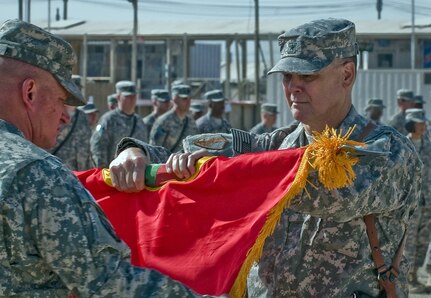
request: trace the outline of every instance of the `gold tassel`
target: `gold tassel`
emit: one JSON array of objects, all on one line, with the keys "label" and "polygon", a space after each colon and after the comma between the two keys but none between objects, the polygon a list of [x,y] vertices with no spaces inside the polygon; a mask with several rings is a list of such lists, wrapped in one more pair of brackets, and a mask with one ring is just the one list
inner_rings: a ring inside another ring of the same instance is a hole
[{"label": "gold tassel", "polygon": [[321,133],[313,132],[314,142],[307,146],[303,156],[295,178],[287,192],[276,206],[268,214],[267,219],[254,244],[250,249],[231,290],[228,296],[236,298],[244,297],[247,281],[247,277],[254,262],[260,259],[266,238],[273,234],[274,230],[280,219],[283,211],[297,194],[304,189],[307,182],[310,167],[318,171],[318,179],[324,186],[330,190],[347,186],[351,184],[356,176],[353,170],[353,166],[358,162],[358,158],[349,156],[346,151],[341,149],[341,145],[361,146],[365,146],[364,143],[348,140],[355,128],[355,126],[347,131],[343,136],[341,132],[337,133],[336,129],[327,128]]}]

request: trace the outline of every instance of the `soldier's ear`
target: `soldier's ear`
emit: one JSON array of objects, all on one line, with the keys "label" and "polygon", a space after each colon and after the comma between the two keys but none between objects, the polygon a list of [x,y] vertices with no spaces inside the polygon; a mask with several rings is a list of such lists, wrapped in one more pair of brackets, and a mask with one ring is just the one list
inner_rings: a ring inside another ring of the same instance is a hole
[{"label": "soldier's ear", "polygon": [[34,101],[37,95],[37,85],[35,80],[31,78],[28,78],[23,81],[21,85],[21,98],[23,102],[23,103],[26,107],[32,109],[34,104]]},{"label": "soldier's ear", "polygon": [[356,71],[355,69],[355,65],[353,61],[348,60],[343,62],[343,86],[347,87],[351,87],[353,84],[355,80]]}]

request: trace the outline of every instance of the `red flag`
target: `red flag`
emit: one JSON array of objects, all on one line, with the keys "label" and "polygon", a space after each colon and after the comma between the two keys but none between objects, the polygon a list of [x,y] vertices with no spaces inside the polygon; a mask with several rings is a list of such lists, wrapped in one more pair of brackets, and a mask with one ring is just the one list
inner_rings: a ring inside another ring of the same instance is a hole
[{"label": "red flag", "polygon": [[[347,140],[351,130],[345,136],[328,134],[323,134],[316,136],[317,141],[308,147],[242,155],[232,158],[219,157],[200,160],[197,166],[197,173],[187,181],[172,181],[158,188],[146,189],[138,193],[122,193],[111,187],[104,181],[102,170],[98,169],[75,173],[83,184],[93,195],[104,211],[118,234],[130,247],[132,254],[132,263],[137,266],[155,269],[183,283],[198,293],[212,295],[220,295],[228,293],[233,297],[241,297],[245,291],[247,275],[253,263],[260,257],[265,239],[272,233],[281,215],[289,200],[305,187],[309,165],[313,166],[331,179],[321,182],[331,188],[349,185],[354,177],[354,173],[351,168],[356,162],[357,158],[351,158],[338,149],[343,144],[360,144]],[[324,151],[319,144],[324,144]]]}]

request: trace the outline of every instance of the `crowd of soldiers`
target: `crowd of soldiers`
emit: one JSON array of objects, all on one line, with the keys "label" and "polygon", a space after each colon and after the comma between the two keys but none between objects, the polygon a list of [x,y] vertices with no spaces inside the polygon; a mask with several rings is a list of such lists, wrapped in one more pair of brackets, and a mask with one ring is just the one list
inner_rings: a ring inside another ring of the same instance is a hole
[{"label": "crowd of soldiers", "polygon": [[[413,91],[408,89],[398,89],[396,98],[399,110],[396,114],[392,116],[386,124],[394,128],[406,136],[414,145],[424,165],[422,177],[423,180],[421,197],[416,210],[412,218],[412,222],[408,231],[405,254],[410,261],[409,281],[411,288],[410,293],[431,293],[431,277],[427,283],[418,278],[418,272],[424,269],[427,274],[431,274],[431,229],[430,229],[431,217],[431,142],[428,128],[429,122],[425,115],[423,95],[415,95]],[[365,116],[373,122],[380,125],[384,124],[381,120],[385,106],[382,99],[376,98],[369,99],[365,108]]]}]

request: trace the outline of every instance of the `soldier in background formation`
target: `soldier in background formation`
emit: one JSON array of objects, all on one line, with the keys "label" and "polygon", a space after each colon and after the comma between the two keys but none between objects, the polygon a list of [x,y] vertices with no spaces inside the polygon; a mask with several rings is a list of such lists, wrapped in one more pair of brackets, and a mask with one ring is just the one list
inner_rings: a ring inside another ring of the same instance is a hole
[{"label": "soldier in background formation", "polygon": [[182,150],[182,140],[188,136],[199,133],[194,119],[189,114],[189,110],[191,102],[190,86],[183,84],[172,86],[172,99],[174,106],[171,110],[157,118],[151,130],[149,143],[152,145],[161,146],[166,148],[171,152],[177,152]]},{"label": "soldier in background formation", "polygon": [[110,111],[115,110],[118,106],[117,94],[115,93],[114,93],[107,96],[107,103],[108,111]]},{"label": "soldier in background formation", "polygon": [[278,111],[277,110],[277,105],[269,103],[264,103],[261,107],[261,122],[252,128],[251,127],[250,132],[257,134],[269,133],[272,132],[277,129],[274,125],[275,125],[277,118]]},{"label": "soldier in background formation", "polygon": [[[86,170],[92,168],[93,164],[91,160],[90,143],[90,139],[92,131],[86,115],[84,112],[74,106],[65,106],[66,111],[65,115],[67,115],[70,120],[62,124],[60,131],[57,137],[57,141],[55,147],[50,150],[52,154],[60,158],[71,170],[80,171]],[[81,78],[78,74],[71,77],[75,84],[81,88]]]},{"label": "soldier in background formation", "polygon": [[114,157],[117,143],[124,137],[133,137],[148,142],[148,134],[144,123],[139,115],[135,113],[135,108],[137,99],[135,83],[128,81],[120,81],[116,83],[116,92],[118,103],[118,108],[112,111],[105,113],[100,119],[92,136],[90,141],[92,157],[96,167],[102,167],[107,168]]},{"label": "soldier in background formation", "polygon": [[365,108],[365,117],[372,121],[373,123],[377,125],[381,125],[381,118],[383,114],[383,111],[386,106],[383,103],[382,99],[373,98],[368,100],[367,105]]},{"label": "soldier in background formation", "polygon": [[96,106],[93,102],[90,102],[85,105],[77,108],[86,114],[88,122],[91,128],[94,129],[97,123],[98,115],[99,111]]},{"label": "soldier in background formation", "polygon": [[223,118],[225,107],[225,98],[221,90],[214,90],[205,93],[204,98],[209,101],[209,110],[206,115],[203,116],[196,120],[196,124],[199,131],[199,133],[228,133],[232,127],[227,120]]},{"label": "soldier in background formation", "polygon": [[153,125],[155,121],[159,116],[164,114],[165,113],[170,109],[171,105],[171,99],[168,90],[160,89],[153,89],[151,92],[151,99],[153,107],[153,112],[145,117],[143,119],[144,123],[147,127],[148,135],[149,136]]},{"label": "soldier in background formation", "polygon": [[405,254],[410,262],[409,282],[411,293],[431,293],[431,286],[427,287],[420,283],[417,276],[418,269],[424,264],[427,250],[431,240],[431,141],[427,129],[427,120],[425,116],[425,110],[415,108],[413,109],[407,109],[405,113],[405,127],[408,132],[407,138],[412,141],[424,165],[422,175],[422,187],[421,196],[418,203],[418,207],[413,215],[407,238]]},{"label": "soldier in background formation", "polygon": [[423,105],[427,102],[425,102],[422,95],[415,95],[414,100],[415,104],[414,108],[423,109]]},{"label": "soldier in background formation", "polygon": [[204,112],[205,108],[203,103],[199,102],[195,103],[192,103],[190,109],[190,110],[192,117],[195,121],[204,115]]},{"label": "soldier in background formation", "polygon": [[415,107],[415,103],[414,94],[412,90],[404,89],[399,89],[397,92],[397,102],[399,107],[399,111],[397,114],[393,115],[391,119],[389,120],[388,125],[394,128],[404,135],[407,135],[407,131],[405,128],[405,111],[408,109],[414,108]]}]

